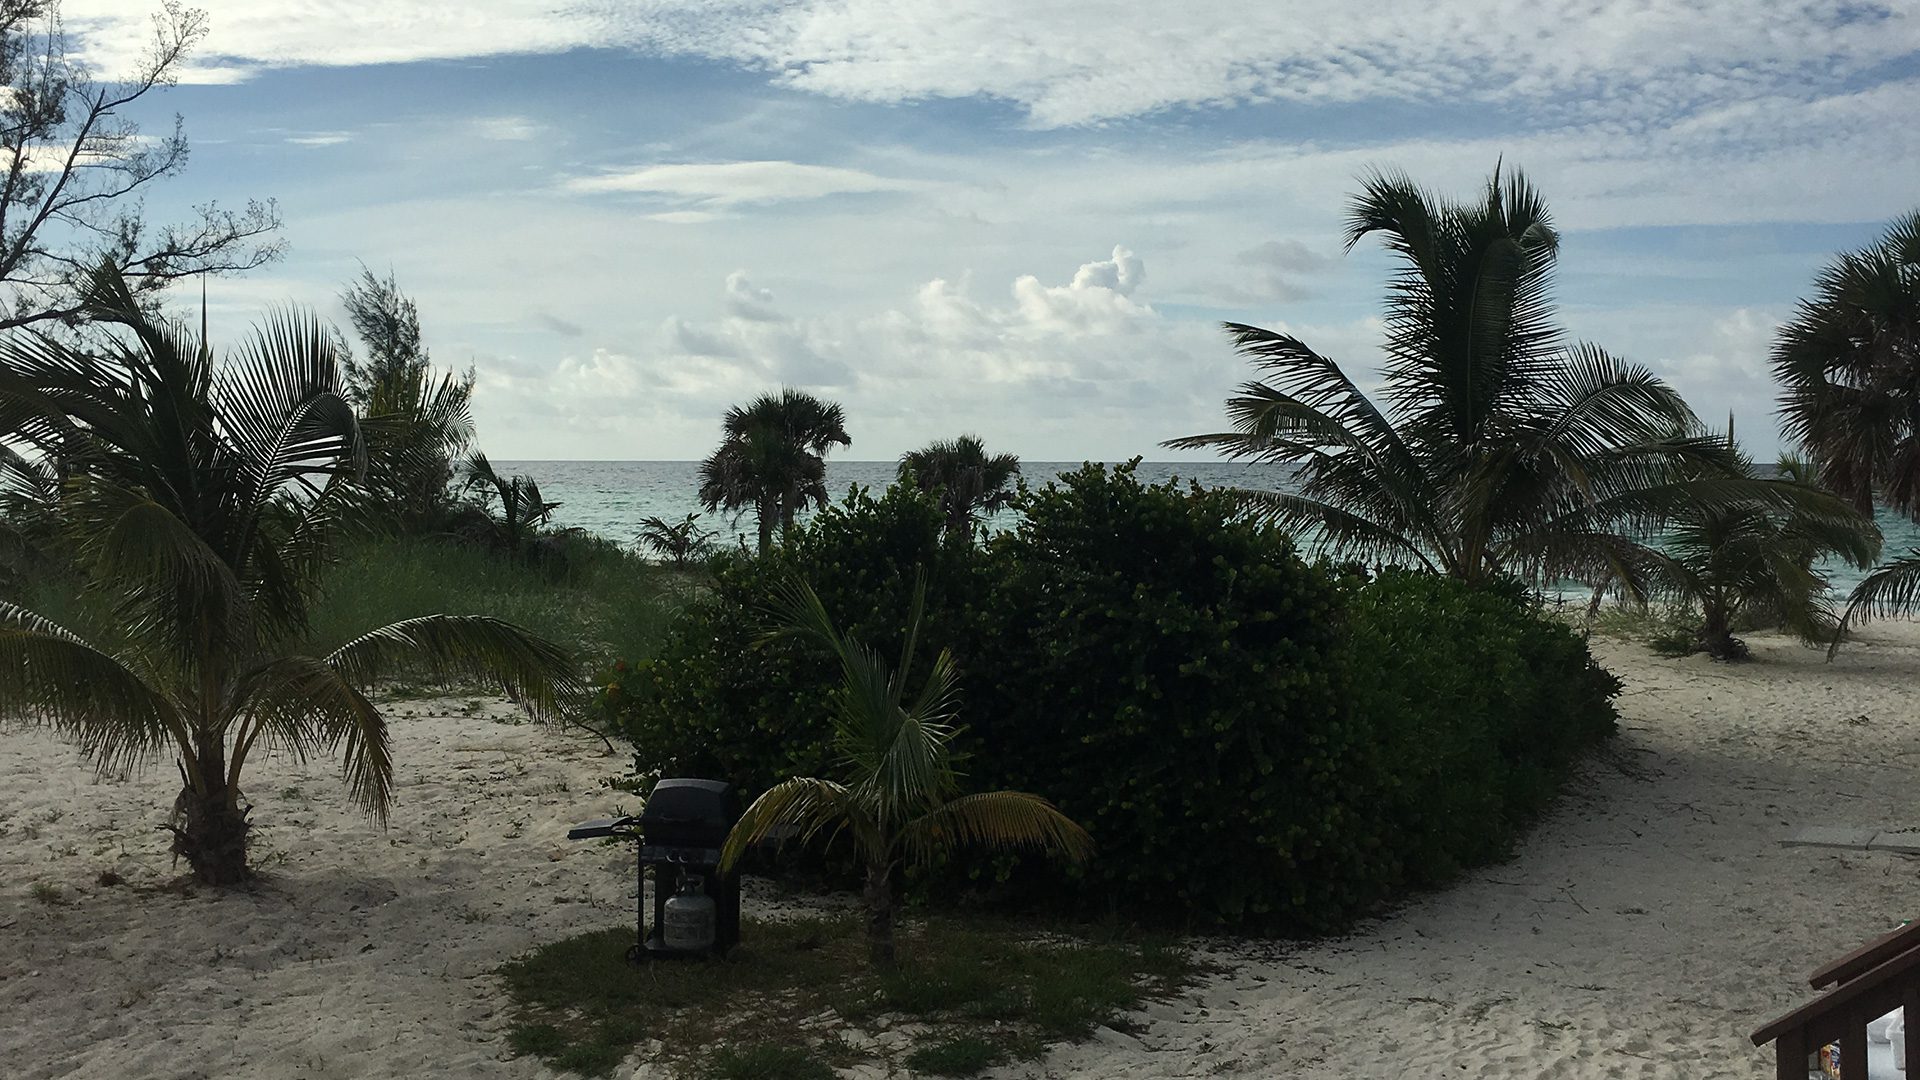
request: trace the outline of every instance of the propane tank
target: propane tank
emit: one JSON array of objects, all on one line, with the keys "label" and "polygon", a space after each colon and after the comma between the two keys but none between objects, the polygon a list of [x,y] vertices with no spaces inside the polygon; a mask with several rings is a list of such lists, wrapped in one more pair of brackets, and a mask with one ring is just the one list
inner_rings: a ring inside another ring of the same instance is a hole
[{"label": "propane tank", "polygon": [[715,945],[716,929],[716,903],[704,890],[700,875],[683,875],[678,892],[664,904],[662,933],[664,946],[674,951],[697,952],[710,950]]}]

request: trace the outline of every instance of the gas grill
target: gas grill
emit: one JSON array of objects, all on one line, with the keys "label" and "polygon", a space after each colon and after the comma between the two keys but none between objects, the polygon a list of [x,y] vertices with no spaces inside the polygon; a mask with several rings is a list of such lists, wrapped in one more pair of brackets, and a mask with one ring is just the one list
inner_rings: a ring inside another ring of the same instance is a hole
[{"label": "gas grill", "polygon": [[[568,831],[570,840],[617,836],[636,840],[639,844],[636,874],[636,944],[627,951],[628,961],[637,963],[651,957],[704,954],[668,947],[664,933],[666,901],[680,889],[687,875],[699,875],[703,891],[715,904],[713,955],[724,954],[739,938],[739,891],[737,874],[720,872],[721,850],[740,812],[734,786],[721,781],[685,778],[659,780],[640,815],[583,822]],[[649,868],[653,874],[653,914],[649,921],[645,899]]]}]

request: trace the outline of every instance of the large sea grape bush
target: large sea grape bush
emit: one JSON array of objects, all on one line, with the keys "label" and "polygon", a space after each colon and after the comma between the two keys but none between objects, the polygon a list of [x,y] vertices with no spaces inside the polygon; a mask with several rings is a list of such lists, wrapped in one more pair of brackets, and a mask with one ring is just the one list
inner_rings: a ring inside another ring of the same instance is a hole
[{"label": "large sea grape bush", "polygon": [[1468,585],[1453,579],[1407,571],[1389,571],[1351,589],[1348,605],[1356,712],[1365,717],[1381,753],[1387,785],[1382,801],[1409,886],[1436,885],[1467,868],[1501,859],[1556,795],[1580,755],[1614,733],[1616,716],[1611,701],[1622,686],[1594,662],[1583,640],[1568,627],[1536,610],[1518,588]]},{"label": "large sea grape bush", "polygon": [[1122,912],[1202,926],[1242,925],[1305,930],[1333,929],[1380,898],[1394,870],[1369,802],[1374,779],[1369,740],[1349,709],[1340,596],[1332,576],[1303,562],[1283,534],[1240,515],[1230,494],[1140,482],[1133,468],[1089,465],[1021,498],[1023,524],[990,546],[990,598],[985,630],[969,651],[963,718],[973,733],[975,782],[1041,792],[1092,834],[1098,849],[1072,893]]},{"label": "large sea grape bush", "polygon": [[1577,755],[1611,730],[1614,681],[1594,665],[1579,638],[1502,589],[1393,572],[1376,579],[1305,563],[1282,532],[1245,516],[1231,494],[1140,481],[1132,466],[1088,466],[1018,495],[1019,525],[980,544],[944,541],[945,516],[929,497],[900,486],[877,495],[857,489],[762,556],[721,558],[713,582],[685,608],[654,658],[634,664],[602,700],[614,727],[629,736],[641,768],[730,779],[750,799],[781,780],[834,769],[830,716],[839,667],[825,650],[803,639],[768,640],[772,598],[796,577],[809,583],[852,634],[887,656],[897,651],[916,575],[928,580],[924,651],[951,648],[960,674],[958,764],[968,788],[1032,790],[1088,829],[1097,847],[1090,863],[1069,871],[1035,860],[969,858],[921,869],[912,883],[921,899],[959,895],[1186,927],[1295,932],[1337,931],[1411,885],[1429,884],[1501,854],[1546,805]]}]

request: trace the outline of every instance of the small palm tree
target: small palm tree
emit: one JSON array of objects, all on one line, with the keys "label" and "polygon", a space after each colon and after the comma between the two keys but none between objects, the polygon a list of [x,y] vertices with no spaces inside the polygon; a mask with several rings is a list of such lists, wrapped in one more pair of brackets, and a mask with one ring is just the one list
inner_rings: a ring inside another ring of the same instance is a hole
[{"label": "small palm tree", "polygon": [[636,542],[681,570],[713,550],[712,533],[697,526],[698,514],[688,514],[680,521],[671,523],[657,516],[645,518],[636,537]]},{"label": "small palm tree", "polygon": [[1731,504],[1695,504],[1677,509],[1661,542],[1655,587],[1673,599],[1699,606],[1702,616],[1695,647],[1725,661],[1747,656],[1746,646],[1732,635],[1736,623],[1783,626],[1811,644],[1832,642],[1840,626],[1827,598],[1828,580],[1816,567],[1821,559],[1834,556],[1859,569],[1867,569],[1878,555],[1881,537],[1871,520],[1837,497],[1817,487],[1805,462],[1782,457],[1775,483],[1792,486],[1792,504],[1755,501]]},{"label": "small palm tree", "polygon": [[553,511],[562,504],[544,500],[537,483],[530,475],[503,476],[494,469],[484,453],[476,451],[460,466],[465,490],[480,492],[482,513],[490,543],[495,549],[517,557],[526,555],[542,527],[550,523]]},{"label": "small palm tree", "polygon": [[864,899],[871,962],[880,967],[894,963],[892,875],[903,861],[925,862],[960,848],[1037,848],[1077,861],[1088,857],[1092,844],[1084,830],[1039,796],[1009,791],[961,795],[950,744],[955,736],[956,673],[950,652],[941,650],[917,693],[909,694],[907,684],[923,619],[926,587],[924,577],[916,581],[901,657],[892,668],[873,649],[838,631],[817,595],[804,583],[794,583],[775,601],[790,633],[809,636],[829,646],[840,664],[844,680],[835,697],[834,744],[847,771],[843,779],[793,778],[772,787],[754,802],[728,836],[722,860],[729,867],[751,846],[778,832],[796,831],[803,842],[847,832],[867,870]]},{"label": "small palm tree", "polygon": [[[1780,407],[1785,433],[1813,458],[1821,482],[1868,513],[1877,498],[1893,511],[1920,520],[1920,210],[1895,220],[1877,243],[1861,251],[1842,254],[1817,277],[1815,297],[1801,303],[1796,318],[1781,330],[1772,355],[1774,372],[1781,385]],[[1910,611],[1920,603],[1920,549],[1879,566],[1852,593],[1841,623]]]},{"label": "small palm tree", "polygon": [[223,365],[181,326],[152,322],[110,264],[95,275],[87,295],[89,319],[127,332],[103,334],[99,353],[85,353],[50,337],[17,333],[0,345],[0,434],[61,462],[69,474],[57,512],[68,549],[98,598],[112,607],[112,626],[93,641],[13,603],[0,603],[0,700],[8,713],[51,725],[72,736],[103,771],[118,772],[166,754],[176,755],[183,786],[172,818],[173,848],[206,883],[225,884],[248,878],[249,807],[242,784],[245,764],[256,757],[339,752],[355,801],[383,820],[393,785],[385,716],[368,694],[391,677],[464,675],[494,679],[535,710],[551,710],[577,687],[571,664],[557,648],[504,622],[480,616],[426,616],[371,630],[331,651],[310,652],[306,639],[310,607],[364,464],[360,427],[343,395],[331,337],[315,320],[295,313],[278,314]]},{"label": "small palm tree", "polygon": [[1008,505],[1014,494],[1012,486],[1020,473],[1019,457],[1011,454],[987,455],[981,438],[964,434],[956,439],[935,441],[924,448],[902,455],[896,472],[899,480],[936,495],[947,517],[946,533],[950,537],[969,537],[977,517],[999,511]]},{"label": "small palm tree", "polygon": [[1723,441],[1705,434],[1681,397],[1644,367],[1627,364],[1590,345],[1567,345],[1551,318],[1550,282],[1559,242],[1540,194],[1519,174],[1496,171],[1477,202],[1443,203],[1398,174],[1375,174],[1350,204],[1346,247],[1378,234],[1402,266],[1388,289],[1384,408],[1368,397],[1340,366],[1291,335],[1242,324],[1225,324],[1236,348],[1266,374],[1226,402],[1233,430],[1172,440],[1171,448],[1217,448],[1230,456],[1298,466],[1294,492],[1245,492],[1246,501],[1284,526],[1314,534],[1333,556],[1415,565],[1476,583],[1500,576],[1613,578],[1641,596],[1649,554],[1630,534],[1648,534],[1677,503],[1775,498],[1739,475]]},{"label": "small palm tree", "polygon": [[835,445],[850,446],[842,407],[789,387],[776,394],[763,394],[744,407],[731,407],[723,419],[723,442],[700,466],[700,497],[708,511],[753,509],[757,517],[759,551],[765,553],[771,546],[774,527],[791,528],[797,513],[809,505],[822,506],[827,502],[824,455]]}]

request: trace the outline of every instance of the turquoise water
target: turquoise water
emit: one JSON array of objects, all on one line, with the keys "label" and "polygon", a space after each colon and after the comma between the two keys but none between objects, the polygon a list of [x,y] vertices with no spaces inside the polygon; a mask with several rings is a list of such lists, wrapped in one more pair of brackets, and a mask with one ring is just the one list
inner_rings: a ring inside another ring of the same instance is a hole
[{"label": "turquoise water", "polygon": [[[701,523],[729,543],[749,537],[755,523],[748,517],[704,513],[697,498],[697,461],[501,461],[494,464],[503,473],[528,474],[536,479],[546,500],[560,502],[555,524],[581,528],[619,542],[631,542],[643,519],[654,515],[674,522],[689,513],[702,513]],[[1142,462],[1137,473],[1144,481],[1156,483],[1172,478],[1197,481],[1205,486],[1282,490],[1290,473],[1286,468],[1256,463],[1210,462]],[[839,500],[854,483],[880,490],[894,479],[895,462],[828,460],[828,491]],[[1889,556],[1920,547],[1920,529],[1912,521],[1883,512],[1878,515]],[[1079,462],[1022,462],[1023,476],[1037,486],[1079,466]],[[1845,567],[1833,567],[1828,571],[1836,592],[1849,592],[1862,574]]]}]

